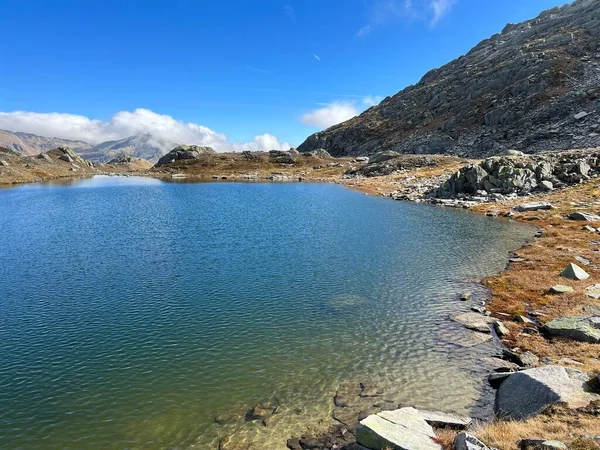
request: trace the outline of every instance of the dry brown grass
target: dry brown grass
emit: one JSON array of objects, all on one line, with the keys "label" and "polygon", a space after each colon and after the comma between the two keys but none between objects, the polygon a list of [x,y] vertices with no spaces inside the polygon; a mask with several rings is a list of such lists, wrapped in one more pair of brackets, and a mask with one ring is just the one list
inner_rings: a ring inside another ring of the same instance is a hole
[{"label": "dry brown grass", "polygon": [[555,405],[542,414],[525,421],[498,421],[482,427],[473,433],[489,446],[498,448],[500,450],[513,450],[519,448],[519,442],[524,439],[550,439],[562,441],[573,448],[570,444],[576,441],[582,442],[588,435],[600,436],[600,417],[592,413],[573,411],[562,405]]},{"label": "dry brown grass", "polygon": [[[263,153],[258,159],[247,159],[240,153],[221,153],[217,154],[205,155],[196,160],[181,161],[159,168],[154,168],[150,171],[150,175],[157,176],[165,176],[169,177],[174,173],[184,174],[190,177],[201,179],[224,178],[231,180],[242,179],[244,174],[256,174],[259,178],[263,178],[276,172],[289,177],[309,180],[323,180],[332,181],[340,179],[345,171],[349,168],[352,158],[326,159],[301,155],[295,156],[295,164],[282,164],[269,157],[268,153]],[[342,167],[327,167],[327,164],[332,162],[344,164]],[[315,169],[318,165],[323,167]]]}]

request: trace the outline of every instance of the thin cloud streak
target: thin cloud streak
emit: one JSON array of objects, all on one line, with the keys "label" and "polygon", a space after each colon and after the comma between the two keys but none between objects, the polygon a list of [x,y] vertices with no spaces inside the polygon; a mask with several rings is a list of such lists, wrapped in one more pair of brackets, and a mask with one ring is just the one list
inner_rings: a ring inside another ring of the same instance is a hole
[{"label": "thin cloud streak", "polygon": [[435,27],[443,18],[449,14],[452,8],[460,0],[377,0],[372,5],[369,12],[367,23],[358,30],[356,34],[357,37],[364,38],[370,34],[377,28],[391,24],[400,21],[416,21],[428,23],[430,28]]},{"label": "thin cloud streak", "polygon": [[313,53],[314,58],[318,61],[319,61],[320,63],[321,59],[318,55],[314,54]]},{"label": "thin cloud streak", "polygon": [[291,5],[287,4],[283,6],[284,12],[295,24],[297,22],[296,15],[294,8]]},{"label": "thin cloud streak", "polygon": [[245,68],[248,70],[260,73],[267,74],[272,74],[272,72],[268,70],[263,69],[252,66],[246,66]]}]

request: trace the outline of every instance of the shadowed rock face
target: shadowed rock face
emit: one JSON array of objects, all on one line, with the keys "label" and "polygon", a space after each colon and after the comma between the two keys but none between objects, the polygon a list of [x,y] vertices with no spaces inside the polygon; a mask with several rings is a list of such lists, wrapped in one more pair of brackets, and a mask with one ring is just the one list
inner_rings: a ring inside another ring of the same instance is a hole
[{"label": "shadowed rock face", "polygon": [[538,18],[515,25],[507,25],[501,33],[481,42],[467,54],[442,67],[428,72],[418,84],[409,87],[352,119],[311,136],[297,149],[303,152],[323,148],[334,156],[355,155],[368,155],[384,150],[391,150],[402,153],[430,154],[440,153],[474,157],[483,157],[499,154],[509,149],[525,150],[531,152],[600,146],[598,115],[600,111],[600,49],[596,47],[600,36],[600,2],[593,0],[576,0],[573,4],[543,12]]}]

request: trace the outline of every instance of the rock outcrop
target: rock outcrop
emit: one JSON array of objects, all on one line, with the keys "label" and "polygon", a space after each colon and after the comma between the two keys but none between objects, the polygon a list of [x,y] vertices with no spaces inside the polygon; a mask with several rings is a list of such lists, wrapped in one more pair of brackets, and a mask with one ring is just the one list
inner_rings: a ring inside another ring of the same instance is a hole
[{"label": "rock outcrop", "polygon": [[600,40],[600,3],[596,0],[577,0],[570,4],[545,11],[536,18],[519,24],[509,24],[501,32],[481,42],[465,55],[425,75],[418,84],[409,87],[352,119],[311,136],[297,149],[303,152],[323,148],[334,156],[367,155],[386,150],[402,153],[445,153],[479,158],[503,153],[507,150],[521,150],[529,153],[550,150],[560,150],[600,146],[598,116],[600,112],[600,59],[598,44]]},{"label": "rock outcrop", "polygon": [[465,166],[439,187],[436,195],[441,198],[450,198],[462,195],[484,195],[497,194],[504,195],[511,194],[526,195],[533,192],[541,192],[576,184],[586,181],[600,174],[600,151],[576,151],[561,153],[549,153],[538,155],[519,157],[490,157],[477,164]]},{"label": "rock outcrop", "polygon": [[217,153],[210,147],[204,147],[193,145],[190,146],[186,145],[181,145],[173,149],[168,153],[159,159],[155,167],[160,167],[179,161],[193,160],[198,159],[203,155]]}]

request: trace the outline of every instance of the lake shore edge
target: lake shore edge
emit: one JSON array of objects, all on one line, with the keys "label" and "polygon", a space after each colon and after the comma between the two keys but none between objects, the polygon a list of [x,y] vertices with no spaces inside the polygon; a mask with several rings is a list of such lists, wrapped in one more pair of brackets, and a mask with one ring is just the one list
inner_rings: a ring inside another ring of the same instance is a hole
[{"label": "lake shore edge", "polygon": [[[579,212],[594,214],[600,209],[600,198],[597,180],[592,179],[583,183],[548,193],[514,199],[470,205],[455,205],[479,214],[497,217],[509,217],[514,220],[536,226],[540,231],[535,238],[525,243],[511,258],[505,270],[481,281],[490,291],[490,300],[486,307],[492,316],[503,323],[509,331],[502,338],[503,344],[517,355],[528,352],[534,354],[545,364],[555,364],[593,374],[600,372],[600,363],[597,350],[593,344],[561,338],[549,338],[544,332],[544,326],[552,320],[565,316],[582,315],[581,306],[600,308],[599,302],[585,295],[586,286],[600,283],[600,269],[593,263],[598,247],[589,246],[595,236],[585,223],[569,219],[570,215]],[[180,171],[155,172],[149,171],[86,171],[82,173],[55,174],[47,178],[19,181],[18,184],[53,180],[66,181],[98,175],[137,176],[157,178],[169,181],[198,181],[321,182],[336,183],[366,194],[392,198],[400,191],[413,191],[439,184],[457,170],[458,163],[454,161],[449,166],[417,168],[379,177],[342,178],[340,167],[320,176],[299,176],[295,171],[287,172],[283,169],[274,174],[270,171],[259,174],[256,178],[248,178],[242,174],[232,175],[196,174],[177,176]],[[521,422],[512,422],[499,420],[479,425],[471,431],[489,445],[501,450],[517,448],[522,439],[537,438],[574,441],[590,433],[589,412],[556,408],[546,413]],[[354,447],[339,447],[340,443],[354,445],[346,434],[349,430],[345,423],[328,433],[291,439],[288,443],[289,449],[320,448],[332,448],[349,449]],[[585,269],[591,277],[584,281],[569,281],[559,275],[566,266],[581,259],[590,263]],[[553,208],[544,210],[516,211],[515,207],[526,202],[549,202]],[[450,449],[456,434],[454,430],[444,429],[439,434],[440,443]],[[573,290],[555,295],[550,292],[554,285],[566,285]],[[428,201],[424,193],[413,198],[395,198],[415,202]],[[303,446],[302,439],[306,440],[312,447]]]}]

